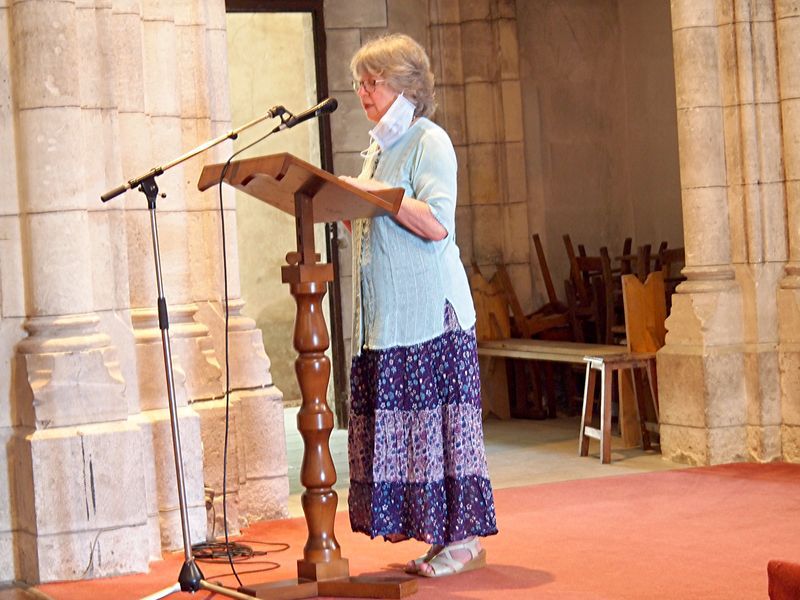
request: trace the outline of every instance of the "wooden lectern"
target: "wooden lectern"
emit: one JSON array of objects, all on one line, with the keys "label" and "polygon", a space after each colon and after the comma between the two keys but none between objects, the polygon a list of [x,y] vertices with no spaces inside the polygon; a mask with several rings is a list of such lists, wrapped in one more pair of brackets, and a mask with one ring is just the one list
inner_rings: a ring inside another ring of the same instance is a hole
[{"label": "wooden lectern", "polygon": [[[304,452],[300,479],[305,491],[302,496],[302,505],[308,529],[308,539],[298,564],[298,579],[243,587],[240,591],[260,598],[283,599],[306,598],[317,596],[399,598],[416,593],[417,579],[403,576],[367,578],[350,577],[348,564],[334,535],[334,522],[338,499],[333,487],[336,475],[328,441],[333,427],[333,415],[325,400],[330,374],[330,362],[325,354],[329,341],[322,308],[327,283],[333,280],[332,264],[318,262],[314,241],[314,223],[370,217],[399,211],[404,190],[398,188],[383,190],[374,194],[361,191],[327,172],[286,153],[231,162],[223,177],[226,183],[295,217],[297,249],[286,256],[287,265],[282,267],[282,281],[288,284],[297,306],[294,334],[294,346],[298,353],[295,366],[303,403],[298,414],[298,428],[304,441]],[[217,164],[203,168],[198,187],[203,191],[219,183],[225,165]]]}]

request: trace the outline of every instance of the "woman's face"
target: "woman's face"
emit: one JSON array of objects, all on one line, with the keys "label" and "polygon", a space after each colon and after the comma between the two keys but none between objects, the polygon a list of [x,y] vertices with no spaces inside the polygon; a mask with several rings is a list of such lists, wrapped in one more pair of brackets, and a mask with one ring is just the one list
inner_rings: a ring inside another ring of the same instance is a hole
[{"label": "woman's face", "polygon": [[[399,94],[391,89],[388,84],[381,78],[369,73],[364,73],[360,79],[362,85],[358,88],[357,93],[364,111],[369,120],[376,123],[380,120],[392,104]],[[371,93],[368,89],[372,89]]]}]

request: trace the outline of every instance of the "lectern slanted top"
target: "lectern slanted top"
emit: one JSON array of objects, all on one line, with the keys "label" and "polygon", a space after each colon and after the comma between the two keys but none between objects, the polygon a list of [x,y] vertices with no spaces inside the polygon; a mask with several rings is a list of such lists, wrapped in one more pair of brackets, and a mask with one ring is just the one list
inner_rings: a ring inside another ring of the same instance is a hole
[{"label": "lectern slanted top", "polygon": [[[372,193],[366,192],[311,164],[288,153],[282,153],[232,162],[227,170],[224,182],[297,218],[295,196],[298,192],[313,199],[313,223],[319,223],[378,216],[385,214],[395,214],[399,209],[403,194],[401,188],[392,188]],[[224,164],[215,164],[204,167],[197,187],[203,191],[219,183]]]}]

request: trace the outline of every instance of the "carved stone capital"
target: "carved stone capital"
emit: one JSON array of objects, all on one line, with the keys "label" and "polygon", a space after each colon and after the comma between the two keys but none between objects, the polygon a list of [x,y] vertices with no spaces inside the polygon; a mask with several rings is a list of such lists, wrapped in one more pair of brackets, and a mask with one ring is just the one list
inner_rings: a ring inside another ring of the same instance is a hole
[{"label": "carved stone capital", "polygon": [[38,429],[127,419],[127,408],[124,396],[124,384],[115,350],[110,344],[110,337],[98,330],[99,318],[94,313],[73,315],[29,318],[23,325],[30,335],[16,346],[20,361],[17,366],[19,374],[27,384],[22,383],[18,398],[18,413],[23,424]]}]

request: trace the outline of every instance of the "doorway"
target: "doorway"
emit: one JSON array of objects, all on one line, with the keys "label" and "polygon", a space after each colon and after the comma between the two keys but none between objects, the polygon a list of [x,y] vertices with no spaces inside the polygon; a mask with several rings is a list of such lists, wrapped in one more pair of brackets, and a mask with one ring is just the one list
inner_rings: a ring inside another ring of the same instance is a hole
[{"label": "doorway", "polygon": [[[327,85],[322,1],[276,1],[228,0],[226,4],[228,59],[232,123],[245,123],[264,114],[271,107],[279,105],[296,114],[327,96]],[[286,254],[296,246],[293,218],[244,194],[236,193],[237,233],[242,297],[245,301],[244,314],[254,319],[262,334],[265,349],[270,360],[273,382],[283,393],[285,406],[299,406],[301,398],[293,365],[297,355],[293,345],[295,303],[280,275]],[[294,128],[282,131],[260,142],[240,158],[287,152],[324,169],[332,170],[332,158],[328,119],[312,119]],[[340,391],[342,380],[340,295],[337,285],[331,284],[325,306],[325,317],[332,343],[328,353],[332,363],[332,384],[328,388],[328,403],[337,409],[338,422],[342,423],[342,407],[346,407],[346,393]],[[315,226],[316,247],[328,250],[321,260],[336,261],[336,253],[331,251],[330,240],[335,240],[335,224]],[[265,127],[254,127],[242,133],[233,145],[237,151],[265,134],[273,122]]]}]

